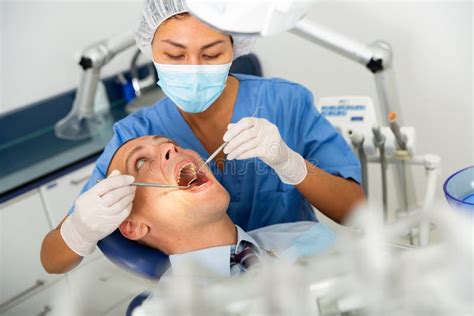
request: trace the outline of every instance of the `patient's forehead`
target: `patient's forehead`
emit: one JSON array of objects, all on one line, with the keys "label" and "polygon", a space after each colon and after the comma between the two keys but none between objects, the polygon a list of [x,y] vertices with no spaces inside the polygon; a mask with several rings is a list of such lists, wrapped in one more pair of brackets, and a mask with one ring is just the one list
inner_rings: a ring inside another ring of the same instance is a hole
[{"label": "patient's forehead", "polygon": [[116,151],[111,160],[107,173],[107,175],[111,172],[116,169],[123,173],[125,172],[126,168],[126,159],[134,152],[145,146],[158,146],[164,143],[171,142],[176,143],[170,139],[166,137],[160,136],[143,136],[138,138],[132,139],[128,141],[121,145]]}]

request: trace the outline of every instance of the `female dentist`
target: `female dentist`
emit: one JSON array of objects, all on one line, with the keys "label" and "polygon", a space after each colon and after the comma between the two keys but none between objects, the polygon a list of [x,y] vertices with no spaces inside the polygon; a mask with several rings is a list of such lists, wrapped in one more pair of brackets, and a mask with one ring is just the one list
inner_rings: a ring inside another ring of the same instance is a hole
[{"label": "female dentist", "polygon": [[[129,139],[145,135],[164,135],[174,140],[181,146],[191,148],[206,160],[225,140],[227,145],[209,166],[216,177],[230,193],[231,201],[228,212],[235,223],[247,231],[272,224],[305,220],[316,220],[312,205],[336,222],[342,222],[355,204],[365,198],[360,185],[360,165],[348,146],[330,123],[316,111],[311,93],[301,85],[281,79],[268,79],[238,74],[228,74],[232,60],[248,52],[253,40],[226,35],[216,31],[188,14],[182,0],[147,0],[136,34],[136,42],[142,52],[153,60],[159,77],[158,84],[167,96],[151,107],[133,114],[114,124],[114,135],[97,161],[94,171],[75,203],[74,208],[56,229],[48,233],[43,242],[41,256],[44,268],[51,273],[63,273],[77,265],[83,257],[93,251],[98,241],[114,231],[130,212],[135,190],[129,184],[134,181],[133,177],[114,172],[106,179],[97,184],[97,179],[103,179],[111,157],[118,147]],[[156,157],[142,157],[140,164],[152,163]]]}]

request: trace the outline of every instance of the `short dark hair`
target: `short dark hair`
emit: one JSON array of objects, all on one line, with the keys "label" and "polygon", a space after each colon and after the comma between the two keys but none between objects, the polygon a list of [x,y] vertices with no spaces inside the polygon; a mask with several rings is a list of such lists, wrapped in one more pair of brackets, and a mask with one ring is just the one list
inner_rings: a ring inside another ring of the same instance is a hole
[{"label": "short dark hair", "polygon": [[133,137],[135,138],[131,138],[122,143],[115,151],[109,161],[106,171],[105,177],[107,177],[109,174],[111,164],[114,158],[118,152],[123,146],[131,141],[132,141],[141,137]]},{"label": "short dark hair", "polygon": [[110,169],[111,164],[114,158],[120,149],[126,144],[132,141],[142,137],[149,136],[159,137],[166,138],[172,140],[172,139],[166,136],[162,135],[144,135],[142,136],[134,137],[127,140],[121,144],[120,145],[115,151],[109,161],[106,171],[105,177],[107,177],[109,175]]}]

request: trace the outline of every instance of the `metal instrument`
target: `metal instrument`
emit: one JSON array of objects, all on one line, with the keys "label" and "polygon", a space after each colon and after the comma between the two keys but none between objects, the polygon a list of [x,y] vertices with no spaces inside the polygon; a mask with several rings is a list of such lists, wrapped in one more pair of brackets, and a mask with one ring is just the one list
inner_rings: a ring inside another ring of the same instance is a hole
[{"label": "metal instrument", "polygon": [[[146,182],[136,181],[129,185],[133,186],[154,187],[159,188],[171,188],[182,189],[186,189],[190,187],[192,182],[194,182],[194,180],[187,185],[188,186],[183,186],[160,183],[150,182]],[[103,180],[97,180],[96,182],[98,183],[102,181]]]},{"label": "metal instrument", "polygon": [[206,165],[210,163],[223,149],[226,146],[228,142],[224,142],[221,146],[218,147],[216,151],[213,152],[210,156],[199,168],[196,172],[197,173]]}]

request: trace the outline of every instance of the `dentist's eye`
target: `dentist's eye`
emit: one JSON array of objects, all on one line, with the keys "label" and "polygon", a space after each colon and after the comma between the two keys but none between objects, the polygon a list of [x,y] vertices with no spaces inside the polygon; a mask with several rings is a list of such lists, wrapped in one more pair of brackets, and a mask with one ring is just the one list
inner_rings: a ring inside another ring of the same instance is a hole
[{"label": "dentist's eye", "polygon": [[147,160],[145,159],[138,159],[135,165],[135,166],[138,171]]},{"label": "dentist's eye", "polygon": [[213,55],[203,55],[204,59],[209,60],[215,59],[219,57],[220,56],[221,56],[220,52],[219,54]]},{"label": "dentist's eye", "polygon": [[184,59],[184,55],[174,55],[166,53],[165,53],[169,58],[175,60],[179,60]]}]

